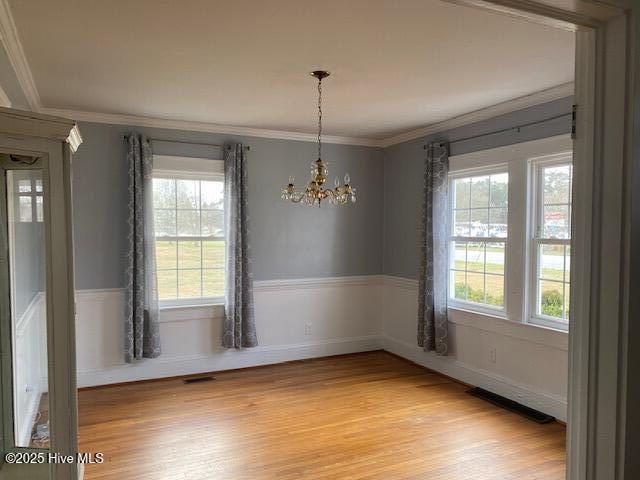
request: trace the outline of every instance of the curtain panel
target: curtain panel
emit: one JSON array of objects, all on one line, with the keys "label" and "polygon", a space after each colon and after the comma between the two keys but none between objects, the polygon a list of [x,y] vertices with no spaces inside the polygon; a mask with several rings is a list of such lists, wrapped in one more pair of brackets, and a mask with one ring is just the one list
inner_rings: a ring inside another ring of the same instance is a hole
[{"label": "curtain panel", "polygon": [[127,150],[126,159],[128,171],[128,188],[127,247],[125,275],[126,304],[125,319],[125,361],[129,363],[143,358],[155,358],[161,354],[158,315],[158,296],[156,272],[155,241],[153,215],[153,193],[152,189],[153,157],[149,141],[144,137],[136,133],[131,133],[127,138]]},{"label": "curtain panel", "polygon": [[246,150],[242,144],[224,146],[225,196],[225,316],[223,324],[222,346],[235,349],[258,346],[254,314],[252,263],[249,234],[247,167]]},{"label": "curtain panel", "polygon": [[440,355],[447,355],[448,351],[447,286],[449,218],[448,191],[448,144],[428,143],[424,167],[423,205],[420,247],[420,260],[418,330],[418,344],[426,351],[434,351]]}]

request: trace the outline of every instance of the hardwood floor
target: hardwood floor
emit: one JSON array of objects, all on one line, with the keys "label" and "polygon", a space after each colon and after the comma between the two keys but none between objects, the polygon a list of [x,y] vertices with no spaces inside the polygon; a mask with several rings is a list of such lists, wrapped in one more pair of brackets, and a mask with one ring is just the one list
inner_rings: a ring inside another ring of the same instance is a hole
[{"label": "hardwood floor", "polygon": [[187,384],[175,379],[86,390],[79,392],[80,452],[104,452],[105,464],[86,466],[85,479],[133,480],[274,479],[347,479],[510,480],[515,479],[564,480],[565,428],[557,423],[539,425],[464,393],[464,386],[383,352],[350,355],[215,374],[215,381]]}]

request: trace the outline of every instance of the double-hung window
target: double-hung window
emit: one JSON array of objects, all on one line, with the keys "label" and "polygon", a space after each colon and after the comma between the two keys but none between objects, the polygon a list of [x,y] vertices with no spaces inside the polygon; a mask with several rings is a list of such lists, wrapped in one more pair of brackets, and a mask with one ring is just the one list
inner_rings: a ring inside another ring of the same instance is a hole
[{"label": "double-hung window", "polygon": [[569,320],[570,255],[571,245],[572,164],[570,156],[561,155],[532,162],[531,168],[533,177],[531,198],[533,207],[533,219],[531,255],[533,277],[531,283],[532,312],[531,322],[566,330]]},{"label": "double-hung window", "polygon": [[512,320],[566,331],[569,327],[572,188],[572,141],[567,135],[451,157],[449,177],[450,217],[449,256],[449,306],[454,310],[459,309],[502,317]]},{"label": "double-hung window", "polygon": [[161,306],[219,303],[224,296],[224,177],[222,161],[214,160],[159,156],[154,156],[153,194],[158,292]]},{"label": "double-hung window", "polygon": [[508,227],[507,213],[508,201],[508,174],[506,166],[502,165],[476,172],[460,172],[451,176],[450,190],[451,194],[451,221],[452,229],[450,239],[450,281],[449,288],[453,302],[486,307],[497,310],[504,310],[505,270],[505,255]]}]

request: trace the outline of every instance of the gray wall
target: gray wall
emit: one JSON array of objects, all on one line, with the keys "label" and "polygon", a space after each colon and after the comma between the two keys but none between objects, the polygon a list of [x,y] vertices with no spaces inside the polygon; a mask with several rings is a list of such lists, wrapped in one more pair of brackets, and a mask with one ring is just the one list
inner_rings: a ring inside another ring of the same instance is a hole
[{"label": "gray wall", "polygon": [[[377,274],[382,272],[383,153],[381,149],[341,145],[323,145],[323,156],[328,165],[330,178],[349,172],[358,191],[358,204],[337,208],[324,205],[321,209],[287,203],[280,199],[280,189],[293,173],[298,185],[308,180],[311,162],[317,158],[315,143],[248,137],[235,137],[206,133],[86,123],[81,123],[80,128],[84,141],[73,160],[73,192],[76,286],[81,289],[119,288],[124,285],[124,263],[126,224],[127,183],[123,135],[134,129],[155,138],[216,143],[239,141],[251,146],[249,154],[249,208],[254,264],[254,275],[256,280]],[[222,158],[219,148],[164,142],[154,142],[154,152],[160,154],[212,158]]]},{"label": "gray wall", "polygon": [[[315,143],[248,137],[236,137],[207,133],[86,123],[79,124],[84,141],[74,158],[73,173],[73,194],[76,265],[76,286],[81,289],[122,287],[125,251],[127,184],[123,135],[134,129],[155,138],[173,140],[217,143],[240,141],[252,147],[249,153],[249,206],[254,262],[254,275],[257,280],[353,275],[386,274],[417,279],[419,265],[418,250],[424,145],[430,139],[454,139],[482,134],[570,112],[573,98],[567,98],[522,110],[456,129],[382,149],[340,145],[325,145],[323,156],[329,162],[330,178],[349,172],[358,190],[358,203],[347,207],[314,209],[281,201],[279,190],[291,174],[295,175],[297,185],[308,178],[310,164],[316,157]],[[570,131],[570,121],[566,118],[456,144],[452,148],[452,154],[459,154],[566,133]],[[209,158],[221,158],[220,148],[165,142],[154,142],[154,153]]]},{"label": "gray wall", "polygon": [[[425,156],[424,145],[431,140],[454,140],[487,133],[540,120],[572,111],[573,96],[510,113],[485,121],[465,126],[389,147],[384,150],[384,245],[383,274],[417,279],[419,268],[419,234],[422,203],[423,166]],[[514,130],[496,135],[492,135],[452,145],[451,154],[455,155],[563,134],[570,132],[571,124],[570,117],[522,128],[519,132]]]}]

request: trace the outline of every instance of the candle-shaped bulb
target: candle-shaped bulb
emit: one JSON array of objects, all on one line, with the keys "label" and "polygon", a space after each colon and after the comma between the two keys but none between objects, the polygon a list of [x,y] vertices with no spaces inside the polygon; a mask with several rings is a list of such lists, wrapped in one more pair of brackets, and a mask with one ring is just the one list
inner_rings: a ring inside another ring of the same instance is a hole
[{"label": "candle-shaped bulb", "polygon": [[346,173],[344,177],[345,184],[349,184],[350,182],[350,177],[348,173]]},{"label": "candle-shaped bulb", "polygon": [[294,178],[293,176],[289,176],[289,184],[294,184]]},{"label": "candle-shaped bulb", "polygon": [[340,183],[338,178],[336,175],[334,182],[335,187],[339,187]]}]

